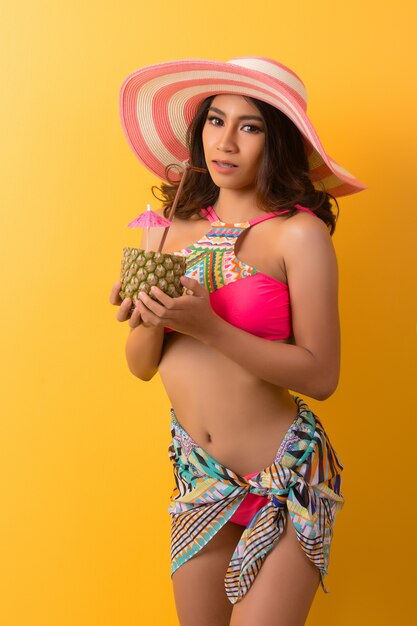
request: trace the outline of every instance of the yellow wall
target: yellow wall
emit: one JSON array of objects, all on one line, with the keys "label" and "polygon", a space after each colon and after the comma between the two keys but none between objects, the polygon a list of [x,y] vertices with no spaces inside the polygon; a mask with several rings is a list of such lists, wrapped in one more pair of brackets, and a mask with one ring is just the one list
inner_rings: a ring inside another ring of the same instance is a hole
[{"label": "yellow wall", "polygon": [[324,403],[309,401],[321,417],[344,464],[344,493],[347,503],[336,524],[327,595],[319,591],[308,621],[308,626],[410,624],[415,595],[410,593],[416,559],[414,530],[416,411],[413,394],[416,356],[416,273],[415,238],[416,98],[414,76],[416,6],[414,2],[292,2],[234,0],[168,2],[55,2],[3,2],[0,19],[1,113],[0,259],[2,276],[0,474],[0,623],[5,626],[177,626],[169,572],[169,519],[167,508],[173,482],[167,452],[169,441],[169,404],[158,377],[146,384],[129,373],[123,353],[128,327],[115,320],[116,309],[108,303],[110,289],[118,277],[122,247],[136,243],[137,232],[125,226],[150,200],[150,186],[158,181],[137,162],[123,135],[118,115],[118,93],[125,76],[140,66],[176,58],[203,57],[223,60],[248,54],[269,56],[291,66],[307,84],[310,115],[328,153],[370,187],[366,192],[340,200],[341,215],[334,239],[339,261],[342,334],[342,371],[338,391]]}]

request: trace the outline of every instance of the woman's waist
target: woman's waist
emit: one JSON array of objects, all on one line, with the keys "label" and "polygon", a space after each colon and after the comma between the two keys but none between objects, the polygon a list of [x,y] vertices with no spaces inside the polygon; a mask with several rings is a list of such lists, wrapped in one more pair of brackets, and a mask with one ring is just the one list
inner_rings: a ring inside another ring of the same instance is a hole
[{"label": "woman's waist", "polygon": [[255,397],[239,401],[230,396],[226,399],[220,391],[217,395],[211,390],[210,394],[202,394],[197,398],[183,397],[171,403],[176,420],[195,444],[202,448],[218,461],[242,475],[268,467],[275,457],[276,449],[297,417],[298,407],[289,393],[286,401],[271,403]]},{"label": "woman's waist", "polygon": [[[256,463],[268,460],[278,439],[282,438],[297,414],[297,406],[288,390],[258,378],[244,368],[221,353],[189,336],[175,333],[173,337],[165,340],[164,351],[159,367],[160,376],[178,421],[196,442],[215,458],[227,464],[243,457],[245,465],[250,465],[252,456],[253,471],[258,469]],[[257,450],[257,455],[253,457],[253,450]]]}]

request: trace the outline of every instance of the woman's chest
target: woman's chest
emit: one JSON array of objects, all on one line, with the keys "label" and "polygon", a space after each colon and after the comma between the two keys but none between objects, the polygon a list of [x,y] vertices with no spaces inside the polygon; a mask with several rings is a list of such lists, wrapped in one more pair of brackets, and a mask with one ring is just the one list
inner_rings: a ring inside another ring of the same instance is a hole
[{"label": "woman's chest", "polygon": [[181,226],[172,227],[172,233],[166,243],[164,251],[180,253],[187,257],[187,274],[203,283],[211,291],[235,281],[259,273],[276,281],[281,284],[287,284],[287,279],[283,248],[283,235],[277,220],[272,220],[267,223],[258,225],[255,229],[245,226],[219,223],[211,224],[205,221],[203,225],[199,224],[199,229]]}]

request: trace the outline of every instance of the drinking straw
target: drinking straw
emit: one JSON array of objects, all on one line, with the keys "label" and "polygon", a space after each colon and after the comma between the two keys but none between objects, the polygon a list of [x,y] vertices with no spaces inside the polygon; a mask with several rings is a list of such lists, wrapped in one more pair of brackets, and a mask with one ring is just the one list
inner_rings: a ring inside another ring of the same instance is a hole
[{"label": "drinking straw", "polygon": [[[192,166],[190,166],[188,162],[186,162],[184,171],[181,178],[178,188],[176,192],[172,206],[168,216],[168,220],[172,221],[184,183],[189,170],[193,170],[199,172],[206,173],[207,170],[203,168],[199,168]],[[168,233],[169,227],[171,226],[167,226],[164,230],[160,243],[157,250],[158,252],[162,252],[162,248]]]}]

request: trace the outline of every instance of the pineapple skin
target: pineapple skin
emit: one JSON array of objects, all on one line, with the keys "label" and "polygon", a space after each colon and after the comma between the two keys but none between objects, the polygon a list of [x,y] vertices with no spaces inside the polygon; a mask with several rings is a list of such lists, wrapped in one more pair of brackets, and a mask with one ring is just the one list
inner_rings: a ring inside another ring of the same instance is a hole
[{"label": "pineapple skin", "polygon": [[155,285],[171,297],[180,297],[186,289],[181,283],[180,278],[186,272],[186,257],[172,254],[127,247],[123,251],[123,257],[121,263],[120,279],[122,283],[119,293],[122,300],[128,297],[132,299],[132,310],[136,304],[139,292],[143,291],[156,302],[158,300],[150,291],[151,286]]}]

